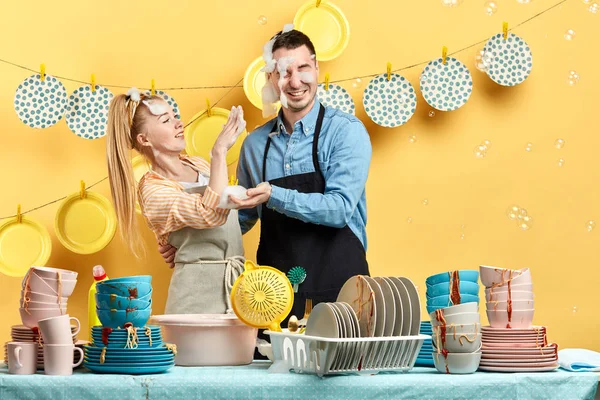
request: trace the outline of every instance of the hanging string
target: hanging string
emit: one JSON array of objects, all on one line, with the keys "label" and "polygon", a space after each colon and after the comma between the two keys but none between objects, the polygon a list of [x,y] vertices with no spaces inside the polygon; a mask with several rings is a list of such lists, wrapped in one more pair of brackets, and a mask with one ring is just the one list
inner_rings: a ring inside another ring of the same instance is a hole
[{"label": "hanging string", "polygon": [[[241,84],[243,77],[234,85],[182,87],[176,88],[162,88],[157,90],[169,91],[178,90],[220,89],[230,89],[220,98],[214,103],[214,106],[218,105],[222,100],[230,94],[232,90],[243,87]],[[564,3],[569,0],[562,0],[557,3],[508,29],[509,32],[539,17]],[[28,210],[20,214],[26,214],[56,203],[63,200],[68,196],[65,196]],[[328,83],[337,83],[378,76],[380,73],[375,74],[365,75],[343,79],[332,81]],[[489,38],[482,40],[448,54],[451,56],[487,42]],[[429,63],[432,60],[428,60],[399,68],[391,71],[393,73],[409,69]],[[35,73],[39,73],[39,71],[8,61],[0,59],[1,62]],[[58,76],[54,76],[59,79],[88,85],[89,82]],[[108,87],[129,89],[132,86],[108,85],[104,84],[100,86]],[[185,128],[206,114],[207,110],[205,111],[189,122],[185,126]],[[107,180],[108,176],[87,187],[87,190]],[[18,215],[14,214],[0,218],[0,220],[16,217]]]},{"label": "hanging string", "polygon": [[[237,84],[232,86],[228,85],[202,86],[179,87],[159,88],[157,90],[167,91],[188,90],[200,90],[221,89],[240,88],[244,86],[240,85],[243,78]],[[509,32],[535,19],[568,1],[569,0],[562,0],[557,3],[543,10],[529,18],[515,25],[507,31]],[[358,79],[372,78],[381,74],[377,73],[330,81],[329,83],[335,83],[346,82]],[[487,38],[448,54],[448,56],[451,56],[487,42],[490,38]],[[0,62],[7,64],[35,73],[41,72],[16,63],[2,59],[0,59]],[[393,73],[409,69],[429,63],[432,60],[430,60],[420,62],[402,67],[391,71]],[[90,82],[54,75],[58,79],[88,85]],[[105,84],[100,85],[107,88],[115,88],[128,89],[133,86],[129,86]]]}]

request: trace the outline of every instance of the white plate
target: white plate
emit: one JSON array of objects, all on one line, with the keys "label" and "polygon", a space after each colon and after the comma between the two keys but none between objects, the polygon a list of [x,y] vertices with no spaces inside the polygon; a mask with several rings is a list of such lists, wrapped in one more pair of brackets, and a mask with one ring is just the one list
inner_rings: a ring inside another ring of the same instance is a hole
[{"label": "white plate", "polygon": [[546,347],[538,349],[536,348],[492,348],[483,346],[481,351],[485,354],[500,354],[504,355],[511,354],[526,355],[539,356],[544,355],[555,354],[558,350],[554,347]]},{"label": "white plate", "polygon": [[481,360],[480,364],[486,366],[492,366],[505,367],[506,364],[509,364],[514,367],[543,367],[552,365],[557,362],[557,358],[553,359],[542,360],[530,359],[531,360],[521,359],[514,360],[506,359],[495,359],[491,360],[489,359]]},{"label": "white plate", "polygon": [[15,110],[18,116],[23,123],[33,128],[47,128],[55,124],[63,118],[67,102],[67,93],[65,88],[59,80],[53,76],[49,75],[45,75],[44,81],[41,81],[41,77],[39,73],[26,78],[18,87],[15,94],[14,103]]},{"label": "white plate", "polygon": [[[340,303],[330,303],[334,310],[337,314],[341,323],[342,327],[342,336],[339,337],[347,338],[351,338],[353,329],[349,314],[346,308]],[[348,349],[348,344],[344,343],[341,345],[343,356],[344,357],[339,360],[341,368],[347,368],[348,363],[350,362],[350,357]]]},{"label": "white plate", "polygon": [[419,295],[415,285],[410,279],[404,277],[400,277],[400,279],[407,289],[410,297],[411,309],[412,309],[411,316],[412,316],[411,325],[410,335],[418,335],[420,326],[421,318],[421,308]]},{"label": "white plate", "polygon": [[[351,320],[352,326],[353,337],[356,338],[360,337],[360,331],[359,322],[355,312],[352,308],[348,303],[338,303],[345,307]],[[357,357],[358,357],[359,353],[357,346],[352,346],[350,353],[349,361],[350,365],[354,364]]]},{"label": "white plate", "polygon": [[318,84],[317,95],[319,100],[323,105],[337,109],[348,114],[355,115],[355,106],[352,96],[342,87],[335,84],[329,84],[329,90],[325,90],[325,84]]},{"label": "white plate", "polygon": [[[401,301],[402,307],[402,327],[401,336],[408,336],[412,330],[412,308],[411,301],[408,290],[401,280],[395,277],[391,277],[389,278],[396,287],[399,293]],[[420,328],[420,320],[418,325]]]},{"label": "white plate", "polygon": [[[345,338],[345,328],[343,325],[342,318],[337,308],[333,306],[333,303],[325,303],[333,312],[335,316],[338,330],[338,338]],[[338,345],[335,357],[334,358],[334,368],[339,369],[343,362],[343,358],[345,354],[345,344],[343,343]]]},{"label": "white plate", "polygon": [[424,98],[429,105],[434,108],[441,111],[450,111],[455,110],[463,106],[467,101],[472,93],[473,83],[470,71],[464,63],[452,57],[446,57],[446,65],[441,58],[433,60],[427,64],[422,73],[420,79],[420,88]]},{"label": "white plate", "polygon": [[339,329],[336,315],[331,307],[324,303],[318,303],[313,309],[308,319],[305,334],[308,336],[312,336],[332,338],[339,338]]},{"label": "white plate", "polygon": [[533,327],[525,329],[521,328],[494,328],[490,326],[482,326],[482,332],[488,332],[496,334],[518,335],[519,334],[542,334],[546,332],[546,327],[542,326]]},{"label": "white plate", "polygon": [[363,105],[367,114],[372,121],[381,126],[386,127],[397,127],[406,123],[413,115],[417,106],[417,100],[416,93],[411,83],[403,76],[393,73],[388,82],[387,74],[382,74],[375,77],[371,80],[364,91],[363,98]]},{"label": "white plate", "polygon": [[508,33],[508,37],[505,41],[503,33],[499,33],[490,38],[484,47],[484,52],[490,55],[492,60],[490,67],[486,72],[493,81],[504,86],[514,86],[523,82],[529,75],[532,69],[532,55],[531,50],[527,43],[520,37],[512,33]]},{"label": "white plate", "polygon": [[479,370],[483,371],[492,372],[544,372],[553,371],[559,368],[559,364],[555,364],[555,365],[547,367],[531,368],[525,368],[503,367],[492,367],[484,366],[480,365]]},{"label": "white plate", "polygon": [[[396,285],[390,278],[385,277],[381,279],[388,283],[388,284],[392,290],[392,293],[394,297],[395,311],[395,317],[393,329],[392,336],[401,336],[403,327],[403,306],[401,298],[400,293]],[[406,306],[408,307],[408,303]]]},{"label": "white plate", "polygon": [[382,291],[384,299],[386,313],[385,314],[385,324],[384,329],[383,336],[392,336],[394,331],[394,326],[396,318],[396,302],[395,297],[390,284],[384,279],[380,277],[375,277],[374,279],[379,285]]},{"label": "white plate", "polygon": [[385,301],[382,290],[380,286],[373,278],[365,276],[365,278],[371,287],[374,292],[375,296],[376,312],[376,316],[375,337],[382,337],[384,333],[385,324],[386,316],[386,308]]},{"label": "white plate", "polygon": [[95,85],[95,90],[93,93],[90,85],[85,85],[77,89],[69,96],[65,116],[66,122],[70,130],[78,136],[87,139],[97,139],[105,136],[107,125],[109,105],[114,96],[112,92],[106,88],[99,85]]},{"label": "white plate", "polygon": [[374,297],[374,293],[369,284],[362,276],[355,276],[346,281],[337,298],[337,302],[346,302],[352,307],[358,317],[360,329],[360,337],[373,337],[376,324],[376,313]]}]

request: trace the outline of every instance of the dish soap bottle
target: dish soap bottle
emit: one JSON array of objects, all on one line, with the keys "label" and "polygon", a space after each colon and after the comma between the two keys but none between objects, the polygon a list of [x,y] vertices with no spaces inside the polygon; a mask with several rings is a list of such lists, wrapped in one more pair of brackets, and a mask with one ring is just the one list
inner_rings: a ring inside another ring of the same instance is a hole
[{"label": "dish soap bottle", "polygon": [[92,341],[91,332],[93,326],[101,325],[101,324],[98,318],[96,309],[97,305],[95,296],[96,292],[96,287],[97,283],[108,279],[108,278],[104,269],[101,265],[97,265],[93,267],[93,273],[94,281],[91,286],[89,290],[88,301],[88,320],[89,330],[88,328],[89,341]]}]

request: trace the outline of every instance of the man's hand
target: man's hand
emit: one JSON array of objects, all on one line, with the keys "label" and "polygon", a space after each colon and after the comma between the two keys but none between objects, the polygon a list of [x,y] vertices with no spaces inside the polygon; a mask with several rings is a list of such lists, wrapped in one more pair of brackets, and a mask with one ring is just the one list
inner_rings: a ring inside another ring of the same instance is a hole
[{"label": "man's hand", "polygon": [[238,209],[243,209],[254,208],[261,204],[266,203],[270,199],[271,193],[271,186],[268,182],[264,182],[259,184],[256,188],[250,189],[246,192],[249,199],[241,200],[232,196],[229,196],[230,201],[236,205]]},{"label": "man's hand", "polygon": [[169,244],[166,244],[158,247],[159,252],[169,266],[169,268],[174,268],[175,265],[174,260],[177,249]]}]

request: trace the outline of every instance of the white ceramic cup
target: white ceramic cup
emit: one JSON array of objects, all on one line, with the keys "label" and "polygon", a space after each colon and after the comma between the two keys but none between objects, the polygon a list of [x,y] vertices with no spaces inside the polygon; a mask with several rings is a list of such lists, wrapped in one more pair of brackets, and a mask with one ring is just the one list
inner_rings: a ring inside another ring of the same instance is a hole
[{"label": "white ceramic cup", "polygon": [[[56,344],[73,345],[73,338],[80,330],[80,324],[79,320],[66,314],[61,316],[53,317],[39,320],[38,324],[42,337],[45,344]],[[73,334],[71,331],[71,320],[76,321],[77,328]]]},{"label": "white ceramic cup", "polygon": [[[79,366],[83,361],[84,357],[84,353],[82,349],[74,346],[71,342],[71,344],[44,344],[43,348],[44,354],[44,366],[45,374],[50,375],[68,376],[73,374],[73,369]],[[74,364],[74,352],[80,352],[80,358],[78,362]]]},{"label": "white ceramic cup", "polygon": [[17,374],[24,375],[35,374],[37,369],[38,351],[38,346],[37,342],[7,342],[8,370],[10,374]]}]

